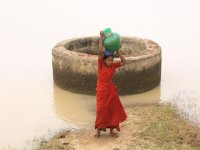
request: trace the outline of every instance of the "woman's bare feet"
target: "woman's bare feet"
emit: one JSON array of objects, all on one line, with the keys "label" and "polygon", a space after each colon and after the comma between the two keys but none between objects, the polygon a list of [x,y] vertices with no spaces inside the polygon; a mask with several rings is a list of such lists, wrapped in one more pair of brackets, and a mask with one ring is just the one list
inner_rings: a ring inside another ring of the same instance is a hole
[{"label": "woman's bare feet", "polygon": [[119,135],[113,131],[113,128],[110,128],[110,135],[115,138],[119,137]]},{"label": "woman's bare feet", "polygon": [[99,138],[100,136],[100,131],[102,131],[106,132],[106,128],[97,128],[97,133],[93,136]]},{"label": "woman's bare feet", "polygon": [[102,130],[98,129],[97,130],[97,131],[95,135],[94,136],[95,138],[99,138],[100,136],[100,131]]},{"label": "woman's bare feet", "polygon": [[110,131],[110,135],[114,138],[118,138],[120,136],[118,134],[112,131],[111,133]]}]

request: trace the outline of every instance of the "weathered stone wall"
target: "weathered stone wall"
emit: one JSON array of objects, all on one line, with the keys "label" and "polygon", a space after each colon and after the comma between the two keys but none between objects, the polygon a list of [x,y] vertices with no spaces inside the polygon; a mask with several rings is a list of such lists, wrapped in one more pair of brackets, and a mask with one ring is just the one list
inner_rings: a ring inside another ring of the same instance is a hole
[{"label": "weathered stone wall", "polygon": [[[99,37],[85,37],[83,38],[79,38],[67,40],[57,44],[53,49],[52,53],[53,55],[52,57],[54,82],[61,87],[67,90],[80,93],[87,94],[95,94],[97,75],[97,59],[98,45]],[[113,79],[116,84],[121,95],[138,93],[146,91],[151,89],[155,87],[160,83],[161,75],[161,50],[160,46],[156,43],[150,40],[138,38],[130,37],[121,37],[122,46],[121,51],[125,57],[128,64],[118,69],[117,70]],[[115,61],[119,61],[119,59],[115,57]]]}]

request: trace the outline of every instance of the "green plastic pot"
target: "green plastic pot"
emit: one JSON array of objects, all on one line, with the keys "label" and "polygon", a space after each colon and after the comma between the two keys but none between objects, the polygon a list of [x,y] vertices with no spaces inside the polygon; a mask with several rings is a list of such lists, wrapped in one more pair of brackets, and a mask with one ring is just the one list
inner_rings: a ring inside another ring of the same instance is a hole
[{"label": "green plastic pot", "polygon": [[109,33],[110,35],[106,37],[106,34],[104,40],[103,41],[103,45],[105,49],[112,52],[116,51],[120,49],[120,35],[116,33]]}]

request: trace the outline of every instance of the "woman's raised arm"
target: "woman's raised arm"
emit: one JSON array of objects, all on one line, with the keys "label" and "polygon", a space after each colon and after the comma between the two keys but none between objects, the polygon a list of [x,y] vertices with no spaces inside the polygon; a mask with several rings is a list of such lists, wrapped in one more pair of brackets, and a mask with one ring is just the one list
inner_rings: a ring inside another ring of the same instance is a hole
[{"label": "woman's raised arm", "polygon": [[103,48],[103,40],[104,36],[103,31],[100,31],[100,36],[99,43],[99,47],[98,54],[99,58],[102,58],[104,46]]}]

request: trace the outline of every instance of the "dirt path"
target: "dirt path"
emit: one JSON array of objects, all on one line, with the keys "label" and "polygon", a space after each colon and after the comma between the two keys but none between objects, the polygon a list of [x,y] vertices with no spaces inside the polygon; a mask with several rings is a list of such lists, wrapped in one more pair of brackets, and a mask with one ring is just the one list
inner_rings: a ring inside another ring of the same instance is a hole
[{"label": "dirt path", "polygon": [[114,138],[109,135],[109,130],[105,133],[102,132],[101,138],[94,138],[95,129],[85,129],[73,131],[66,131],[61,133],[50,140],[46,143],[42,145],[39,149],[46,150],[53,150],[57,149],[70,150],[124,150],[129,150],[154,149],[171,149],[200,150],[200,129],[188,123],[184,119],[180,118],[170,106],[156,105],[152,105],[140,106],[137,105],[126,108],[126,112],[128,116],[127,120],[123,123],[121,123],[121,130],[118,138]]}]

